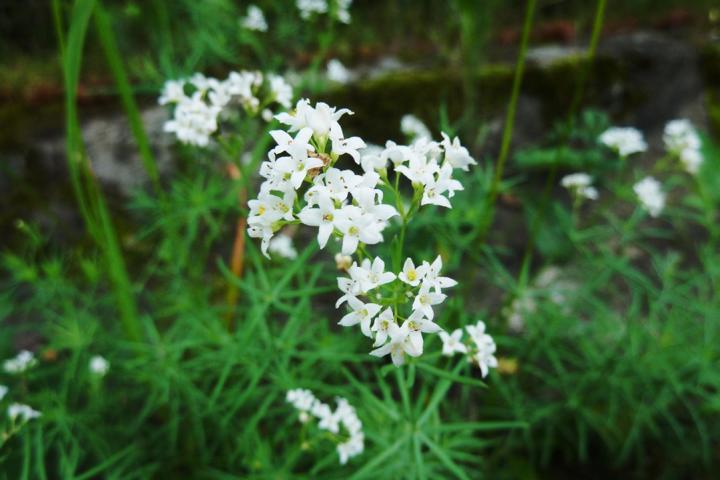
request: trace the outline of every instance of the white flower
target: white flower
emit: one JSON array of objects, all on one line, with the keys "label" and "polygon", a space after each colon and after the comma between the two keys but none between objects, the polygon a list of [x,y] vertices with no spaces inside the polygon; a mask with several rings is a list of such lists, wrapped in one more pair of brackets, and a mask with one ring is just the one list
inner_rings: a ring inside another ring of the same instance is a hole
[{"label": "white flower", "polygon": [[248,8],[246,17],[241,19],[241,25],[245,28],[249,30],[259,31],[263,32],[267,31],[268,27],[265,17],[262,10],[258,6],[254,5],[250,5]]},{"label": "white flower", "polygon": [[474,325],[468,325],[465,327],[467,332],[473,341],[478,341],[478,339],[482,339],[485,334],[486,327],[484,322],[480,320]]},{"label": "white flower", "polygon": [[423,279],[425,275],[427,267],[423,265],[416,268],[411,258],[407,258],[404,263],[402,272],[398,276],[399,279],[405,283],[414,287],[418,285]]},{"label": "white flower", "polygon": [[456,190],[463,190],[462,184],[458,181],[451,178],[452,168],[449,164],[445,164],[439,170],[437,178],[433,178],[425,184],[421,204],[422,205],[432,204],[448,208],[452,208],[450,201],[443,194],[447,192],[448,197],[452,198]]},{"label": "white flower", "polygon": [[175,109],[173,118],[164,124],[164,131],[175,133],[180,142],[197,146],[207,146],[209,142],[209,136],[217,130],[217,118],[222,108],[216,105],[207,105],[202,99],[202,93],[198,91],[191,97],[185,97],[178,101]]},{"label": "white flower", "polygon": [[461,341],[463,332],[462,329],[456,329],[450,334],[443,331],[439,332],[439,335],[442,341],[443,345],[442,355],[448,356],[452,356],[456,353],[467,353],[467,348]]},{"label": "white flower", "polygon": [[494,355],[496,349],[496,345],[492,337],[485,333],[485,323],[479,320],[476,325],[467,325],[466,329],[472,340],[474,345],[474,351],[470,360],[478,364],[483,378],[487,376],[490,368],[497,368],[497,360]]},{"label": "white flower", "polygon": [[388,333],[390,341],[369,353],[374,356],[381,357],[390,354],[394,365],[397,366],[404,364],[406,354],[415,357],[421,355],[421,351],[419,351],[409,335],[410,332],[406,321],[400,328],[395,322],[389,323]]},{"label": "white flower", "polygon": [[320,248],[324,248],[335,227],[336,217],[338,212],[333,201],[326,195],[319,195],[318,208],[305,208],[298,213],[299,218],[302,223],[309,226],[318,227],[318,233],[317,238]]},{"label": "white flower", "polygon": [[8,407],[7,412],[8,417],[14,422],[19,418],[23,423],[41,416],[40,412],[33,409],[27,405],[17,403],[13,403]]},{"label": "white flower", "polygon": [[426,125],[417,117],[411,114],[406,114],[401,119],[400,128],[403,134],[404,134],[411,139],[417,139],[424,138],[430,140],[432,139],[432,134]]},{"label": "white flower", "polygon": [[689,173],[693,175],[698,173],[703,162],[703,156],[699,149],[686,148],[679,152],[679,158],[685,169]]},{"label": "white flower", "polygon": [[579,196],[587,199],[594,200],[598,198],[598,192],[596,188],[592,186],[592,177],[585,173],[575,173],[564,176],[561,180],[561,185],[570,190]]},{"label": "white flower", "polygon": [[282,234],[272,239],[269,244],[268,251],[273,254],[284,258],[291,259],[295,259],[298,254],[296,250],[293,245],[292,239],[290,236]]},{"label": "white flower", "polygon": [[295,408],[301,412],[300,420],[303,424],[309,420],[308,412],[310,412],[317,400],[312,392],[306,389],[294,389],[288,391],[286,395],[286,401],[292,404],[294,408]]},{"label": "white flower", "polygon": [[326,69],[326,76],[330,81],[342,84],[346,84],[353,80],[353,76],[352,72],[347,69],[338,59],[332,59],[328,61]]},{"label": "white flower", "polygon": [[412,307],[414,311],[418,311],[431,320],[434,318],[434,314],[432,306],[440,304],[448,297],[444,294],[430,290],[431,286],[425,283],[422,283],[419,293],[415,296]]},{"label": "white flower", "polygon": [[435,174],[439,171],[439,167],[436,161],[428,159],[426,156],[415,153],[413,153],[410,157],[407,165],[401,165],[396,167],[396,170],[406,176],[411,182],[423,185],[433,182],[435,179]]},{"label": "white flower", "polygon": [[361,162],[361,158],[359,150],[363,150],[366,146],[365,142],[359,137],[342,138],[342,133],[339,129],[331,130],[330,137],[332,141],[332,147],[331,154],[338,157],[344,154],[350,155],[358,166]]},{"label": "white flower", "polygon": [[362,333],[367,337],[371,337],[371,321],[380,310],[382,306],[372,303],[364,303],[354,297],[348,297],[348,304],[353,311],[343,317],[339,322],[339,324],[345,327],[360,324]]},{"label": "white flower", "polygon": [[353,0],[336,0],[337,8],[336,14],[338,21],[343,22],[341,23],[349,24],[351,20],[351,15],[350,17],[349,9],[351,5]]},{"label": "white flower", "polygon": [[334,258],[335,260],[337,269],[340,270],[347,271],[351,267],[352,261],[352,257],[345,255],[340,254],[342,253],[337,253]]},{"label": "white flower", "polygon": [[161,105],[166,105],[172,103],[177,103],[186,98],[184,91],[185,80],[169,80],[165,82],[158,102]]},{"label": "white flower", "polygon": [[6,360],[3,365],[6,372],[12,374],[22,373],[36,365],[37,361],[32,352],[25,350],[21,350],[14,358]]},{"label": "white flower", "polygon": [[647,145],[643,138],[642,133],[637,129],[630,127],[612,127],[601,134],[599,138],[600,142],[617,152],[622,157],[626,157],[635,153],[643,152],[647,150]]},{"label": "white flower", "polygon": [[456,137],[451,141],[449,136],[442,132],[441,133],[443,139],[441,143],[445,153],[444,160],[454,168],[458,168],[468,172],[470,165],[476,165],[477,163],[470,155],[467,149],[461,145],[458,137]]},{"label": "white flower", "polygon": [[701,147],[701,141],[696,129],[688,119],[677,119],[667,123],[664,129],[663,140],[668,151],[678,154],[684,149],[699,150]]},{"label": "white flower", "polygon": [[337,219],[335,224],[338,229],[343,234],[342,253],[349,256],[355,252],[360,242],[367,244],[375,244],[381,242],[383,238],[380,232],[380,228],[373,216],[363,212],[361,208],[351,205],[347,205],[337,211]]},{"label": "white flower", "polygon": [[376,347],[382,345],[386,342],[392,325],[397,326],[394,320],[394,316],[391,308],[388,307],[379,315],[375,319],[375,321],[371,329],[375,336],[374,346]]},{"label": "white flower", "polygon": [[4,385],[0,385],[0,401],[5,397],[8,391],[8,387]]},{"label": "white flower", "polygon": [[109,370],[110,366],[109,362],[101,356],[97,355],[92,357],[89,363],[89,369],[92,374],[102,377],[106,375]]},{"label": "white flower", "polygon": [[666,194],[662,191],[660,182],[652,177],[646,177],[634,185],[633,188],[643,206],[649,213],[653,217],[658,217],[664,208],[666,199]]},{"label": "white flower", "polygon": [[699,135],[697,131],[690,121],[685,119],[670,121],[665,127],[663,139],[667,149],[670,153],[678,157],[683,166],[687,172],[693,175],[698,173],[703,162],[703,156],[701,152],[702,143]]},{"label": "white flower", "polygon": [[384,272],[385,266],[384,262],[381,258],[377,257],[371,263],[369,259],[364,259],[360,266],[354,264],[350,268],[350,273],[354,278],[358,278],[361,283],[363,292],[367,292],[373,289],[391,282],[395,280],[396,276],[393,272]]},{"label": "white flower", "polygon": [[322,14],[328,12],[328,5],[327,0],[296,0],[296,6],[299,11],[302,18],[306,20],[310,18],[314,14]]},{"label": "white flower", "polygon": [[293,96],[293,91],[292,87],[282,76],[270,74],[268,77],[270,84],[269,88],[274,101],[286,108],[290,108]]},{"label": "white flower", "polygon": [[448,277],[443,277],[439,275],[442,268],[442,259],[440,255],[438,255],[431,265],[426,262],[423,262],[423,272],[424,270],[423,284],[434,288],[439,293],[444,288],[450,288],[457,285],[457,281]]},{"label": "white flower", "polygon": [[310,106],[309,101],[305,99],[302,99],[297,102],[294,113],[281,113],[275,117],[282,123],[290,126],[289,132],[294,132],[306,127],[311,128],[316,139],[319,141],[327,139],[331,131],[338,132],[341,137],[342,129],[337,121],[345,114],[352,114],[353,112],[345,108],[339,110],[322,102],[318,102],[315,107]]}]

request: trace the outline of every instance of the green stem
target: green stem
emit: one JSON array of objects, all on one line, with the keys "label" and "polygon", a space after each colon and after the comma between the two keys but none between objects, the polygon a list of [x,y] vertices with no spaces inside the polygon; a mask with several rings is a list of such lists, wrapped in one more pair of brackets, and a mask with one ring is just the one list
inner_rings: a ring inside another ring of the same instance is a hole
[{"label": "green stem", "polygon": [[505,121],[500,152],[495,167],[494,175],[486,203],[486,215],[481,219],[479,231],[476,237],[480,242],[484,241],[486,235],[493,222],[495,213],[495,203],[506,162],[509,154],[517,107],[524,71],[529,41],[537,0],[528,0],[526,10],[519,53],[514,74],[511,96]]}]

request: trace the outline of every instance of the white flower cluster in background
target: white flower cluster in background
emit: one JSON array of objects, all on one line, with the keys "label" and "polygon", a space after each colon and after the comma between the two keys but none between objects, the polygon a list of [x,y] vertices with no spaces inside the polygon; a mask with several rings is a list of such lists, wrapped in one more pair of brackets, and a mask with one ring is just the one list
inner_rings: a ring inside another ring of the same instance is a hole
[{"label": "white flower cluster in background", "polygon": [[[355,261],[348,270],[349,277],[338,277],[338,286],[343,294],[336,303],[336,309],[346,302],[350,310],[338,323],[343,326],[348,327],[359,325],[362,334],[374,340],[371,355],[381,357],[390,354],[394,365],[399,366],[405,362],[405,356],[417,357],[423,354],[423,333],[436,333],[442,330],[433,320],[435,316],[434,307],[441,304],[447,297],[441,290],[455,286],[457,282],[450,278],[441,276],[442,261],[439,255],[431,264],[425,261],[417,267],[411,258],[406,258],[402,271],[397,274],[385,271],[385,264],[378,256],[372,261],[364,259],[359,266]],[[405,299],[400,308],[396,308],[395,302],[398,297]]]},{"label": "white flower cluster in background", "polygon": [[643,137],[643,133],[632,127],[612,127],[601,134],[599,138],[600,142],[616,152],[622,157],[626,157],[633,154],[646,151],[648,147]]},{"label": "white flower cluster in background", "polygon": [[37,360],[32,352],[25,350],[21,350],[14,358],[6,360],[3,364],[4,371],[11,374],[16,374],[23,373],[37,364]]},{"label": "white flower cluster in background", "polygon": [[301,18],[307,20],[316,15],[325,14],[329,12],[334,15],[334,18],[343,23],[349,24],[351,20],[349,10],[353,0],[296,0],[296,6],[300,13]]},{"label": "white flower cluster in background", "polygon": [[165,123],[164,130],[175,134],[180,142],[203,147],[208,145],[211,137],[218,129],[222,114],[228,112],[228,107],[238,106],[251,115],[257,115],[260,109],[275,103],[287,108],[291,105],[293,94],[292,88],[281,76],[270,74],[266,75],[253,71],[230,72],[228,79],[220,80],[197,73],[188,79],[166,81],[158,101],[162,105],[174,105],[173,118]]},{"label": "white flower cluster in background", "polygon": [[592,184],[592,177],[585,173],[575,173],[564,176],[561,180],[561,185],[572,192],[580,198],[595,200],[598,198],[598,191]]},{"label": "white flower cluster in background", "polygon": [[110,366],[109,362],[103,357],[99,355],[94,355],[91,359],[89,363],[89,369],[92,374],[98,377],[104,377],[109,370]]},{"label": "white flower cluster in background", "polygon": [[694,175],[698,173],[703,161],[703,156],[701,150],[702,143],[699,135],[697,131],[690,121],[686,119],[679,119],[668,122],[664,129],[663,140],[668,151],[672,155],[676,156],[680,161],[687,172]]},{"label": "white flower cluster in background", "polygon": [[463,354],[468,356],[468,361],[473,363],[479,367],[483,378],[487,376],[490,368],[497,368],[498,362],[494,355],[496,350],[496,345],[492,337],[484,332],[486,328],[483,321],[479,321],[474,325],[469,325],[465,327],[467,333],[470,340],[467,344],[462,341],[463,335],[463,329],[456,329],[450,334],[443,331],[439,335],[443,343],[443,347],[442,354],[446,356],[452,356],[458,353]]},{"label": "white flower cluster in background", "polygon": [[282,234],[277,236],[276,236],[269,242],[268,252],[283,258],[291,260],[297,258],[298,253],[293,244],[292,239],[289,235]]},{"label": "white flower cluster in background", "polygon": [[33,409],[27,405],[16,403],[10,404],[7,410],[7,414],[11,421],[15,422],[19,420],[23,423],[41,416],[40,412]]},{"label": "white flower cluster in background", "polygon": [[241,18],[240,22],[242,27],[249,30],[264,32],[268,30],[268,26],[263,12],[257,5],[249,5],[248,7],[246,17]]},{"label": "white flower cluster in background", "polygon": [[660,182],[651,176],[648,176],[636,183],[633,188],[641,203],[652,217],[658,217],[664,208],[666,200],[666,195],[662,190]]},{"label": "white flower cluster in background", "polygon": [[362,453],[364,449],[364,439],[363,426],[355,410],[344,397],[336,397],[336,408],[333,412],[330,406],[318,400],[310,390],[304,389],[295,389],[287,391],[286,401],[299,411],[299,422],[306,424],[313,419],[317,420],[317,427],[321,430],[331,433],[331,437],[335,442],[340,464],[346,464],[349,459]]},{"label": "white flower cluster in background", "polygon": [[428,127],[417,117],[411,114],[406,114],[401,119],[400,128],[403,134],[404,134],[412,140],[417,140],[421,139],[432,140],[432,135]]},{"label": "white flower cluster in background", "polygon": [[326,75],[329,80],[341,84],[346,84],[352,81],[355,77],[353,73],[344,66],[340,60],[336,59],[332,59],[328,61],[326,68]]}]

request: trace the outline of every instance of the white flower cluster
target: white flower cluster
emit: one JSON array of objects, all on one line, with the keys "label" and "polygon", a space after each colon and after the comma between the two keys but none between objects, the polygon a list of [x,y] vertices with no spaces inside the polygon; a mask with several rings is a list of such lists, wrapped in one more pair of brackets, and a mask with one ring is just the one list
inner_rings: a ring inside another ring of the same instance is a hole
[{"label": "white flower cluster", "polygon": [[643,137],[643,133],[633,127],[612,127],[601,134],[599,138],[600,142],[618,153],[622,157],[626,157],[633,154],[646,151],[648,147]]},{"label": "white flower cluster", "polygon": [[598,191],[592,184],[592,177],[585,173],[575,173],[564,176],[561,180],[561,185],[571,191],[580,198],[584,198],[592,200],[596,200],[598,197]]},{"label": "white flower cluster", "polygon": [[697,131],[690,121],[686,119],[679,119],[668,122],[664,129],[663,140],[668,151],[679,159],[687,172],[694,175],[698,173],[703,161],[703,156],[701,150],[702,143],[699,135]]},{"label": "white flower cluster", "polygon": [[426,125],[417,116],[410,114],[406,114],[401,119],[400,127],[402,132],[412,140],[426,139],[431,141],[432,137],[432,134]]},{"label": "white flower cluster", "polygon": [[89,363],[89,369],[92,374],[101,377],[105,376],[109,370],[110,366],[109,362],[103,357],[99,355],[94,355],[91,359]]},{"label": "white flower cluster", "polygon": [[457,353],[468,354],[468,361],[477,365],[480,369],[483,378],[487,376],[490,368],[497,368],[498,363],[494,354],[496,350],[496,345],[492,337],[485,333],[486,326],[483,321],[479,321],[474,325],[467,325],[465,328],[470,338],[470,344],[462,343],[463,329],[456,329],[450,335],[443,331],[439,335],[443,343],[443,347],[442,354],[446,356],[452,356]]},{"label": "white flower cluster", "polygon": [[[318,228],[318,242],[323,249],[332,234],[342,241],[342,254],[352,255],[360,244],[376,244],[383,241],[382,233],[391,218],[398,215],[396,208],[383,203],[383,192],[379,187],[387,184],[387,166],[390,161],[397,172],[410,180],[421,205],[433,204],[451,208],[450,200],[456,191],[463,189],[462,185],[451,177],[454,168],[466,169],[475,162],[456,137],[453,141],[444,133],[442,143],[422,139],[407,147],[388,141],[385,149],[378,152],[366,151],[366,143],[359,137],[345,137],[338,120],[344,115],[353,113],[347,109],[337,109],[321,102],[313,107],[308,100],[301,99],[292,113],[281,113],[275,117],[288,127],[288,132],[277,130],[269,132],[277,144],[268,154],[268,160],[261,165],[260,174],[264,179],[258,198],[249,202],[248,232],[251,237],[262,239],[261,248],[265,256],[273,234],[286,224],[299,223]],[[335,168],[337,161],[346,154],[362,167],[363,174],[356,174],[353,170]],[[308,188],[302,196],[297,193],[305,182]]]},{"label": "white flower cluster", "polygon": [[211,135],[218,130],[220,116],[224,109],[234,103],[238,104],[248,113],[254,115],[263,107],[276,102],[287,109],[291,104],[293,94],[292,87],[280,76],[271,74],[263,76],[261,72],[244,71],[230,73],[227,79],[222,81],[197,73],[188,79],[166,81],[158,101],[162,105],[174,105],[173,118],[165,123],[164,130],[175,134],[180,142],[197,146],[205,146],[209,144]]},{"label": "white flower cluster", "polygon": [[22,350],[14,358],[6,360],[3,365],[5,372],[12,374],[17,374],[22,373],[36,365],[37,361],[32,352],[26,350]]},{"label": "white flower cluster", "polygon": [[641,203],[652,217],[658,217],[664,208],[666,200],[666,196],[662,189],[659,181],[652,177],[648,176],[635,184],[633,188]]},{"label": "white flower cluster", "polygon": [[339,458],[340,464],[346,464],[349,459],[362,453],[364,449],[364,436],[362,423],[358,417],[356,411],[345,398],[336,397],[337,408],[333,412],[329,405],[319,401],[309,389],[294,389],[288,391],[286,395],[286,401],[299,411],[299,420],[303,423],[307,423],[313,418],[318,420],[317,428],[331,433],[337,442],[336,448]]},{"label": "white flower cluster", "polygon": [[282,258],[291,259],[291,260],[297,258],[298,253],[293,244],[291,236],[285,235],[284,233],[273,238],[270,242],[268,249],[269,252]]},{"label": "white flower cluster", "polygon": [[328,61],[326,68],[326,76],[330,81],[342,84],[346,84],[350,82],[354,79],[355,75],[343,65],[341,61],[337,59],[332,59]]},{"label": "white flower cluster", "polygon": [[[380,357],[390,354],[394,365],[399,366],[405,362],[405,354],[416,358],[423,353],[423,333],[436,333],[442,330],[434,321],[434,306],[441,304],[448,297],[442,293],[442,289],[453,287],[458,283],[451,278],[440,276],[442,261],[439,255],[432,263],[424,262],[416,267],[412,259],[407,258],[400,273],[385,272],[385,263],[378,256],[372,261],[364,259],[359,266],[355,261],[348,270],[349,277],[338,277],[338,286],[343,294],[336,303],[336,308],[347,302],[350,312],[340,319],[339,324],[346,327],[360,325],[361,333],[374,340],[371,355]],[[402,298],[408,313],[398,311],[395,307],[397,298]],[[366,302],[357,297],[366,297]]]},{"label": "white flower cluster", "polygon": [[296,0],[296,6],[300,13],[301,18],[307,20],[316,15],[328,13],[331,9],[333,2],[334,4],[334,8],[331,13],[334,13],[336,19],[343,23],[349,24],[351,20],[349,10],[353,0]]},{"label": "white flower cluster", "polygon": [[7,413],[8,417],[14,422],[19,419],[23,423],[41,416],[40,412],[33,409],[27,405],[16,403],[14,403],[8,406]]},{"label": "white flower cluster", "polygon": [[269,28],[267,23],[263,12],[258,6],[254,5],[249,5],[247,11],[247,15],[240,20],[241,26],[249,30],[265,32]]}]

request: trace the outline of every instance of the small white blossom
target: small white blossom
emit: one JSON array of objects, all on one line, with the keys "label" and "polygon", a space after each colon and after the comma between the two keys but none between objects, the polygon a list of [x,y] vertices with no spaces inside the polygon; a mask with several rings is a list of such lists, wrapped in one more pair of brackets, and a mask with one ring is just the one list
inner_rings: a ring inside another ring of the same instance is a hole
[{"label": "small white blossom", "polygon": [[89,365],[89,369],[92,374],[102,377],[106,375],[109,370],[110,366],[109,362],[102,356],[96,355],[91,358]]},{"label": "small white blossom", "polygon": [[662,190],[660,182],[652,177],[646,177],[634,185],[633,188],[641,203],[652,217],[658,217],[664,208],[665,207],[666,195]]},{"label": "small white blossom", "polygon": [[598,193],[596,188],[592,186],[592,177],[585,173],[575,173],[564,176],[561,180],[561,185],[570,190],[580,197],[595,200],[598,198]]},{"label": "small white blossom", "polygon": [[466,326],[466,330],[470,336],[473,343],[473,351],[470,360],[477,364],[481,370],[482,378],[486,377],[489,372],[489,368],[497,368],[497,360],[494,354],[496,350],[496,345],[492,337],[485,333],[485,323],[479,320],[476,325],[470,325]]},{"label": "small white blossom", "polygon": [[379,348],[371,351],[370,355],[382,357],[390,353],[393,364],[397,367],[405,363],[405,354],[415,357],[419,356],[422,352],[418,350],[416,344],[413,343],[407,323],[399,326],[394,322],[388,324],[388,334],[390,341]]},{"label": "small white blossom", "polygon": [[345,67],[342,62],[337,59],[332,59],[328,61],[326,69],[326,76],[330,81],[342,84],[347,84],[353,80],[353,76],[352,72]]},{"label": "small white blossom", "polygon": [[263,11],[259,7],[255,5],[249,5],[247,11],[247,15],[241,19],[241,25],[245,28],[249,30],[259,31],[263,32],[267,31],[268,27]]},{"label": "small white blossom", "polygon": [[412,306],[413,310],[422,312],[428,319],[432,320],[434,317],[434,312],[432,306],[440,304],[448,297],[444,294],[429,290],[431,286],[427,284],[423,283],[418,294],[415,297]]},{"label": "small white blossom", "polygon": [[456,329],[450,334],[443,331],[439,332],[439,335],[442,341],[443,345],[442,355],[447,356],[452,356],[456,353],[461,353],[463,354],[467,353],[467,348],[461,341],[463,333],[462,329]]},{"label": "small white blossom", "polygon": [[165,82],[158,102],[161,105],[165,105],[179,102],[186,98],[184,90],[185,80],[169,80]]},{"label": "small white blossom", "polygon": [[643,152],[647,150],[647,145],[640,130],[630,127],[611,127],[600,135],[600,142],[618,153],[622,157],[626,157],[635,153]]},{"label": "small white blossom", "polygon": [[406,114],[401,119],[400,128],[403,134],[404,134],[412,140],[423,138],[430,140],[432,139],[432,134],[426,125],[417,116],[410,114]]},{"label": "small white blossom", "polygon": [[373,303],[364,303],[354,297],[348,297],[348,303],[352,311],[352,312],[344,316],[339,322],[339,324],[345,327],[360,324],[362,333],[367,337],[371,337],[371,323],[373,319],[381,309],[381,306]]},{"label": "small white blossom", "polygon": [[666,125],[664,131],[663,139],[667,150],[678,158],[687,172],[693,175],[698,173],[703,162],[703,156],[701,150],[702,143],[699,135],[697,131],[690,121],[685,119],[669,121]]},{"label": "small white blossom", "polygon": [[272,239],[268,247],[268,251],[272,254],[291,260],[297,258],[298,253],[293,245],[292,238],[287,235],[281,234]]},{"label": "small white blossom", "polygon": [[457,281],[448,277],[439,276],[442,268],[442,259],[439,254],[434,261],[430,264],[426,262],[423,262],[423,272],[424,270],[423,284],[433,288],[439,293],[442,289],[457,286]]},{"label": "small white blossom", "polygon": [[416,268],[411,258],[407,258],[403,266],[403,270],[398,276],[399,279],[405,283],[412,286],[417,286],[424,278],[427,267],[422,265]]},{"label": "small white blossom", "polygon": [[21,350],[14,358],[6,360],[3,365],[4,369],[7,373],[14,374],[22,373],[36,365],[37,363],[33,353],[27,350]]},{"label": "small white blossom", "polygon": [[477,163],[470,155],[467,149],[461,145],[458,137],[456,137],[451,141],[449,136],[442,132],[441,133],[443,139],[440,145],[443,147],[445,155],[445,161],[454,168],[458,168],[465,171],[468,171],[470,165],[476,165]]},{"label": "small white blossom", "polygon": [[327,0],[296,0],[296,7],[300,12],[300,16],[305,20],[309,19],[312,15],[316,14],[320,14],[327,13],[328,9],[328,4]]},{"label": "small white blossom", "polygon": [[7,412],[8,417],[14,422],[18,419],[23,422],[40,417],[41,413],[33,409],[27,405],[17,403],[13,403],[8,407]]}]

